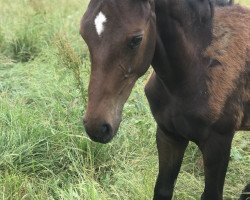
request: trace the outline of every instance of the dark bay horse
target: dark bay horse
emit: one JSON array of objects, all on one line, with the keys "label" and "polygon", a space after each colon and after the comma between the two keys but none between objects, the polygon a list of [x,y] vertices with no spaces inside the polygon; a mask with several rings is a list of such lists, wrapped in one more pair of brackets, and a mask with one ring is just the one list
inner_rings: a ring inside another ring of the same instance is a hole
[{"label": "dark bay horse", "polygon": [[250,130],[250,10],[237,5],[215,8],[213,1],[209,0],[91,0],[88,8],[82,19],[80,31],[89,48],[91,59],[91,74],[89,88],[87,110],[84,121],[86,131],[91,139],[97,142],[104,143],[111,141],[118,129],[121,119],[122,109],[137,79],[145,73],[151,64],[154,68],[154,72],[146,85],[145,90],[152,113],[157,123],[157,143],[159,158],[159,172],[154,193],[154,200],[170,200],[173,194],[174,184],[180,169],[184,153],[189,141],[196,143],[202,152],[205,172],[205,187],[201,199],[206,200],[222,200],[224,182],[230,155],[231,143],[236,130]]}]

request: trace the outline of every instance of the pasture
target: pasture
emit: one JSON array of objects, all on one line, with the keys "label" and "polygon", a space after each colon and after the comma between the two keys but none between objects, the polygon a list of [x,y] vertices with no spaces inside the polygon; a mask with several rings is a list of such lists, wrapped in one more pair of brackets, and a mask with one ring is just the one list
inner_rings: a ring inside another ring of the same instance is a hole
[{"label": "pasture", "polygon": [[[150,112],[149,107],[144,95],[143,88],[150,71],[138,81],[124,109],[122,123],[117,136],[110,144],[104,145],[94,143],[90,141],[83,130],[82,119],[85,111],[90,62],[87,48],[79,34],[79,22],[89,0],[40,0],[16,0],[10,1],[0,0],[0,195],[2,199],[23,199],[38,200],[42,199],[117,200],[148,200],[152,198],[153,190],[158,167],[155,139],[155,123]],[[237,199],[242,189],[250,180],[250,133],[242,132],[235,136],[231,153],[231,158],[225,184],[225,200]],[[174,200],[197,200],[204,187],[204,178],[201,154],[195,145],[190,143],[176,186]],[[241,0],[240,3],[250,5],[250,0]]]}]

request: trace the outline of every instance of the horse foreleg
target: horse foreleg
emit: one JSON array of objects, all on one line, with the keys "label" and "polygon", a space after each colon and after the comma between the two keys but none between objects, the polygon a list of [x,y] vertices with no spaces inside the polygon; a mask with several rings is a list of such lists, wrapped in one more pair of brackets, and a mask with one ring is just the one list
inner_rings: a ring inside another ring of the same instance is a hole
[{"label": "horse foreleg", "polygon": [[211,133],[209,138],[205,139],[207,140],[203,142],[199,146],[202,152],[203,156],[205,175],[205,188],[201,198],[203,200],[222,200],[223,198],[223,190],[226,173],[230,156],[230,152],[233,135],[233,134],[228,135],[224,135],[217,133]]},{"label": "horse foreleg", "polygon": [[159,172],[155,188],[154,195],[154,200],[171,200],[173,195],[173,191],[176,179],[180,169],[183,158],[184,153],[188,143],[188,141],[184,140],[176,140],[172,138],[168,137],[168,135],[164,133],[158,128],[157,133],[157,146],[158,150],[159,166]]}]

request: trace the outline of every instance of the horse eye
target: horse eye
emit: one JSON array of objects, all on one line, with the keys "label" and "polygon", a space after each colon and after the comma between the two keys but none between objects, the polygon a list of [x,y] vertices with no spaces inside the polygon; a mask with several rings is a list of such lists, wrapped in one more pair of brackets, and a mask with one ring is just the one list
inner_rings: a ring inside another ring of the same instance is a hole
[{"label": "horse eye", "polygon": [[129,48],[131,49],[135,49],[136,48],[141,44],[143,37],[142,35],[138,35],[140,36],[136,36],[131,39],[128,45]]}]

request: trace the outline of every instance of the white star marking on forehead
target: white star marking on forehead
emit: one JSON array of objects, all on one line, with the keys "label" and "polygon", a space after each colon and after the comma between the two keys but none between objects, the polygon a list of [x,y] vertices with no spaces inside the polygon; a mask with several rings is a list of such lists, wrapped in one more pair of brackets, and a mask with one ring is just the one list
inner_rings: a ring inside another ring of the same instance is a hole
[{"label": "white star marking on forehead", "polygon": [[99,36],[101,36],[102,32],[103,34],[104,28],[104,24],[107,20],[107,19],[103,13],[101,12],[96,16],[95,20],[95,24],[96,30]]}]

